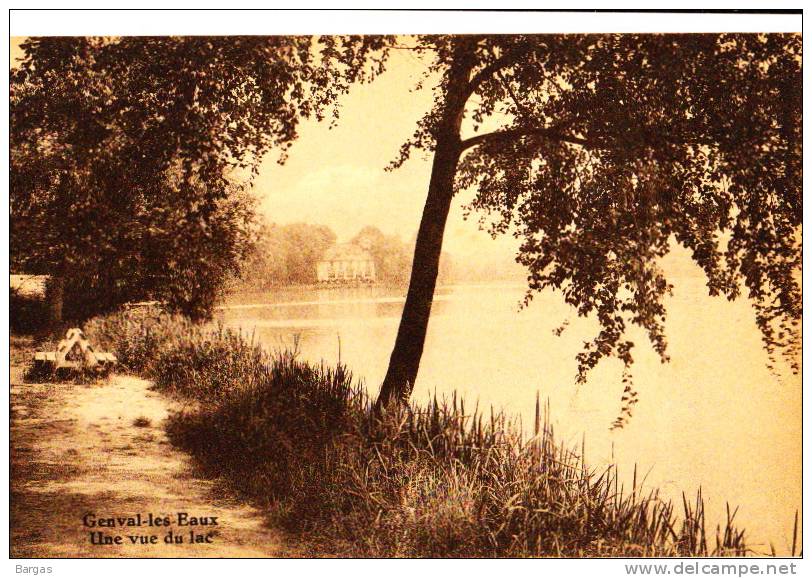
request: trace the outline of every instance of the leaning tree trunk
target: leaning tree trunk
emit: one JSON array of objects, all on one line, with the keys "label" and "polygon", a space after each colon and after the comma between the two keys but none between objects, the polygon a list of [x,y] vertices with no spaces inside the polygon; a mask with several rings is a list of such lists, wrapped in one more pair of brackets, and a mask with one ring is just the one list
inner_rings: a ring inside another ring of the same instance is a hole
[{"label": "leaning tree trunk", "polygon": [[468,94],[468,78],[471,68],[464,57],[455,60],[449,73],[444,102],[445,109],[437,134],[430,183],[417,237],[409,287],[398,332],[388,368],[376,405],[379,410],[395,402],[405,403],[412,393],[423,351],[438,271],[444,233],[453,194],[453,184],[460,153],[460,127]]}]

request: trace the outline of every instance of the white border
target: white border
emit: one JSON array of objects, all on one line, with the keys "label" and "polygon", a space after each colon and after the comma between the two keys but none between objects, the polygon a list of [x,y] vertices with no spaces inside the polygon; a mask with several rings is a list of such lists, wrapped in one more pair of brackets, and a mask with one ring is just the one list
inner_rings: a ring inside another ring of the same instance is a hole
[{"label": "white border", "polygon": [[587,12],[511,12],[346,10],[342,11],[316,10],[239,10],[235,11],[213,10],[198,11],[168,10],[108,10],[102,11],[68,10],[42,11],[12,9],[10,17],[11,36],[44,35],[145,35],[246,34],[250,35],[372,33],[582,33],[617,32],[801,32],[802,15],[768,14],[605,13]]}]

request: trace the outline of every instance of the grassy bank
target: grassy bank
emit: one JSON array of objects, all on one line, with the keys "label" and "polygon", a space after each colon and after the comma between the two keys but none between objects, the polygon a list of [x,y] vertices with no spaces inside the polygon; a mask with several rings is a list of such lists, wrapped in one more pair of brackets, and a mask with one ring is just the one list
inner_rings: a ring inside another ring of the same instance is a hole
[{"label": "grassy bank", "polygon": [[314,366],[301,361],[291,352],[268,353],[243,335],[226,330],[206,331],[180,318],[141,309],[94,320],[85,326],[89,338],[104,348],[114,350],[125,367],[154,380],[161,389],[195,402],[187,413],[174,417],[169,426],[173,441],[190,451],[206,468],[264,507],[273,521],[312,545],[313,553],[343,556],[655,556],[742,555],[747,552],[743,531],[734,528],[731,515],[726,527],[706,531],[701,495],[674,505],[636,487],[622,489],[614,468],[596,472],[581,461],[579,453],[557,444],[542,412],[537,410],[535,436],[527,440],[507,415],[472,411],[460,399],[438,400],[380,420],[372,418],[370,397],[345,367]]}]

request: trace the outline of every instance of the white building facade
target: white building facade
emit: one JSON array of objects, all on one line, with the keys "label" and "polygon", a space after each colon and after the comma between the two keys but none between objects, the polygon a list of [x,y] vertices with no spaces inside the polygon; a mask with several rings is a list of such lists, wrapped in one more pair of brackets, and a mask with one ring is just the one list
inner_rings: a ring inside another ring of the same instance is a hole
[{"label": "white building facade", "polygon": [[329,248],[325,253],[321,260],[317,262],[317,279],[319,283],[372,283],[376,281],[376,271],[373,257],[369,252],[354,244],[339,244]]}]

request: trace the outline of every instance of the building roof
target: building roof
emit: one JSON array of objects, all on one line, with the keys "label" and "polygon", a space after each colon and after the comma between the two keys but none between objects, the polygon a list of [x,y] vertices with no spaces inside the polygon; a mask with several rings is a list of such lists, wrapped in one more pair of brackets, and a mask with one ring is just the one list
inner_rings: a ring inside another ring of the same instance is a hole
[{"label": "building roof", "polygon": [[321,261],[371,261],[373,258],[369,252],[354,244],[350,243],[337,244],[327,249],[322,257]]}]

